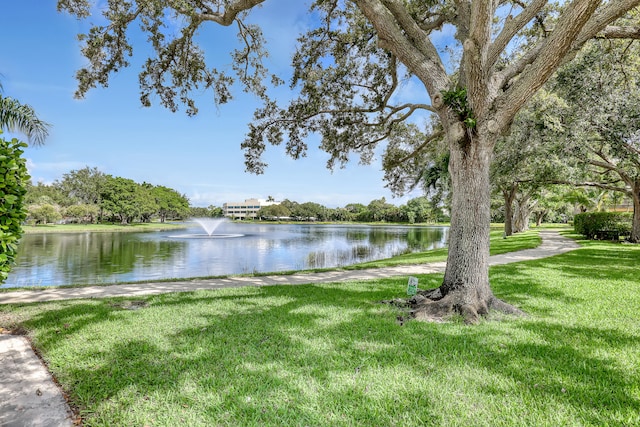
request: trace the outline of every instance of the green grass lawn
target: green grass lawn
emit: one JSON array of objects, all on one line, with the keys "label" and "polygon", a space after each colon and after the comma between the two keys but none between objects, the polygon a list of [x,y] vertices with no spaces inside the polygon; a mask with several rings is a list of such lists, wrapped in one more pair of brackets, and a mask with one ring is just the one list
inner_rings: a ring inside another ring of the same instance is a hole
[{"label": "green grass lawn", "polygon": [[[264,426],[514,426],[640,426],[640,246],[589,241],[582,249],[552,258],[490,268],[494,293],[528,312],[528,317],[486,321],[471,327],[459,322],[432,324],[410,321],[401,326],[396,320],[397,310],[376,301],[404,297],[407,278],[286,287],[240,288],[125,299],[84,300],[0,307],[0,325],[24,328],[89,426]],[[420,276],[422,288],[439,286],[441,275]]]}]

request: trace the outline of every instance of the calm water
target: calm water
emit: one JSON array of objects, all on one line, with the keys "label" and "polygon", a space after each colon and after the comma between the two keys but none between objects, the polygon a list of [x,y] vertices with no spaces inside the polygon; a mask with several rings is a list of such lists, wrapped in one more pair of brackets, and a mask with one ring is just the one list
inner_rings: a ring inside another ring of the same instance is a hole
[{"label": "calm water", "polygon": [[186,233],[204,233],[200,227],[170,232],[34,234],[25,235],[21,241],[16,265],[3,287],[107,283],[119,281],[133,281],[260,272],[271,272],[315,268],[343,266],[370,260],[387,258],[401,253],[427,250],[446,246],[448,227],[323,225],[242,224],[226,223],[215,229],[215,234],[231,234],[240,236],[223,238],[185,238]]}]

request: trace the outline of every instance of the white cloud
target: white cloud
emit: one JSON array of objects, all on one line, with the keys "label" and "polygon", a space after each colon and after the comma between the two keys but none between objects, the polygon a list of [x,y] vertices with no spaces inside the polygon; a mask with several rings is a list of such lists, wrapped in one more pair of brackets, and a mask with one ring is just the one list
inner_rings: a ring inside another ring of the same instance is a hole
[{"label": "white cloud", "polygon": [[26,158],[26,163],[27,169],[31,178],[32,182],[42,182],[46,184],[49,184],[62,177],[62,175],[71,171],[81,169],[88,166],[86,163],[75,161],[45,162],[36,162],[30,158]]}]

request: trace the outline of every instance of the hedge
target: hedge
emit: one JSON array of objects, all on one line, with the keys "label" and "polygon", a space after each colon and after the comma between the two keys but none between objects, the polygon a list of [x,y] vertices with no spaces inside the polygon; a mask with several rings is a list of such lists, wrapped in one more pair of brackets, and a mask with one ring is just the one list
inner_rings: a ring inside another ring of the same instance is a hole
[{"label": "hedge", "polygon": [[26,183],[29,178],[24,159],[22,158],[23,150],[27,145],[14,138],[10,142],[0,137],[0,285],[6,279],[15,259],[18,241],[22,235],[22,224],[26,217],[26,212],[23,206],[26,192]]},{"label": "hedge", "polygon": [[590,239],[606,239],[617,240],[621,237],[630,236],[632,227],[632,213],[606,212],[593,212],[591,213],[583,213],[575,215],[574,220],[574,230],[578,233]]}]

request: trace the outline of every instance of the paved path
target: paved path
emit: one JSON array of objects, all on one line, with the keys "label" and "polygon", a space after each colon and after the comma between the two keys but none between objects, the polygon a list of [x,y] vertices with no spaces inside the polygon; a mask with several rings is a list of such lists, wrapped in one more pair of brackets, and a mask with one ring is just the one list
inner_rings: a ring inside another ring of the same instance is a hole
[{"label": "paved path", "polygon": [[48,371],[42,362],[34,353],[27,339],[21,336],[5,335],[0,334],[0,426],[13,427],[30,426],[37,427],[63,427],[72,426],[71,413],[59,388],[53,381]]},{"label": "paved path", "polygon": [[[150,295],[162,293],[249,286],[290,285],[350,281],[444,272],[445,261],[419,265],[391,267],[353,271],[335,271],[319,273],[303,273],[256,277],[235,277],[164,283],[150,283],[61,289],[61,288],[0,293],[0,304],[42,302],[68,299]],[[46,368],[36,356],[25,337],[0,334],[0,426],[59,426],[64,427],[72,425],[70,412],[60,391],[51,378]],[[542,243],[539,247],[490,257],[490,265],[497,265],[547,257],[577,249],[579,244],[552,231],[541,231]]]}]

